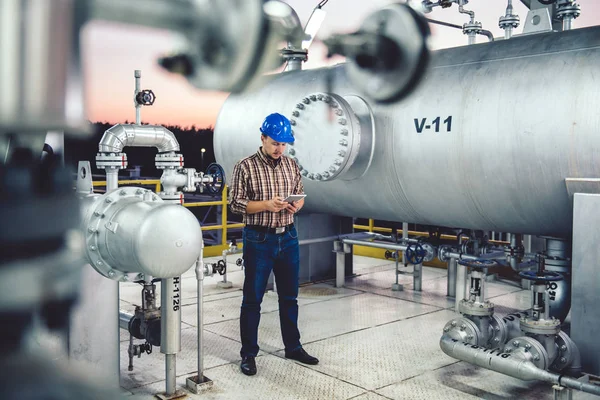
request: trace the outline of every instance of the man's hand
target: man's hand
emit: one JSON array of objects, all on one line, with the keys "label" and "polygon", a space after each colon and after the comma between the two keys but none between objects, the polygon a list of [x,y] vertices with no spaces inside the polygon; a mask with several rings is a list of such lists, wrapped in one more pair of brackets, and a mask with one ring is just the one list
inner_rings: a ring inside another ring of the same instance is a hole
[{"label": "man's hand", "polygon": [[268,211],[274,212],[278,212],[284,209],[289,206],[289,203],[283,201],[283,197],[274,197],[273,199],[266,201],[266,207]]},{"label": "man's hand", "polygon": [[291,203],[288,203],[286,209],[289,212],[293,214],[299,211],[302,207],[304,201],[303,199],[299,201],[295,201]]}]

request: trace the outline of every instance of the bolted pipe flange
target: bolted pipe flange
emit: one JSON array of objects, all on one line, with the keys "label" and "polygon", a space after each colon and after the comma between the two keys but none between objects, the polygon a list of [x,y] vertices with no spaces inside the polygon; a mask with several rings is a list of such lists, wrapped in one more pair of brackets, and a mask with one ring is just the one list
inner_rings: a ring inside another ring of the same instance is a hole
[{"label": "bolted pipe flange", "polygon": [[451,320],[446,323],[442,331],[453,339],[471,344],[472,345],[478,345],[480,340],[482,336],[480,331],[476,324],[472,321],[464,317],[460,317]]},{"label": "bolted pipe flange", "polygon": [[490,318],[490,326],[491,332],[489,345],[493,348],[497,348],[503,346],[507,339],[508,335],[508,329],[503,319],[497,315],[492,315]]},{"label": "bolted pipe flange", "polygon": [[506,16],[501,16],[499,19],[499,28],[503,29],[512,28],[516,28],[518,27],[520,23],[520,19],[518,15],[504,15]]},{"label": "bolted pipe flange", "polygon": [[487,316],[492,316],[494,312],[494,304],[486,300],[485,302],[478,302],[466,299],[464,299],[459,302],[459,312],[464,315],[475,316],[480,316],[478,317]]},{"label": "bolted pipe flange", "polygon": [[[374,124],[372,112],[367,104],[361,99],[355,96],[344,97],[331,93],[316,93],[304,96],[291,112],[294,128],[295,143],[293,148],[289,147],[288,154],[296,157],[306,172],[303,176],[313,181],[327,181],[339,178],[347,180],[363,176],[372,161]],[[319,138],[319,142],[302,140],[316,134]]]},{"label": "bolted pipe flange", "polygon": [[578,351],[578,350],[575,344],[565,332],[561,331],[556,335],[555,340],[557,348],[559,353],[551,367],[551,369],[557,371],[561,371],[572,364]]},{"label": "bolted pipe flange", "polygon": [[558,334],[561,330],[560,325],[560,320],[554,318],[548,319],[541,319],[537,320],[531,317],[526,317],[521,319],[520,324],[521,330],[525,333],[533,334],[550,335],[554,335]]},{"label": "bolted pipe flange", "polygon": [[121,170],[126,169],[128,165],[127,156],[125,153],[98,153],[96,156],[96,165],[98,169],[117,169]]},{"label": "bolted pipe flange", "polygon": [[574,3],[564,3],[563,5],[559,5],[556,14],[556,18],[561,20],[565,18],[576,18],[580,16],[581,12],[581,7],[579,4],[572,2]]},{"label": "bolted pipe flange", "polygon": [[167,168],[175,169],[179,169],[183,168],[184,164],[184,159],[183,155],[176,153],[158,153],[155,157],[155,165],[157,169],[169,169]]},{"label": "bolted pipe flange", "polygon": [[482,28],[482,26],[481,22],[480,22],[474,21],[476,22],[469,22],[464,24],[463,27],[463,32],[464,34],[477,33],[481,32]]},{"label": "bolted pipe flange", "polygon": [[549,366],[549,357],[547,352],[541,343],[534,339],[526,336],[522,336],[514,339],[508,343],[505,344],[503,352],[511,354],[512,357],[518,357],[530,361],[538,368],[545,370],[547,370]]}]

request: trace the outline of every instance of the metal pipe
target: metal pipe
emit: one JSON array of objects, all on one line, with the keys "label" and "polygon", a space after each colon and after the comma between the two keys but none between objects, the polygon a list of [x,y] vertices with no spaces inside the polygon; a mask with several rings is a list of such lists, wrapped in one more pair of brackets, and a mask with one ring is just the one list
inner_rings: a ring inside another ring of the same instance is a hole
[{"label": "metal pipe", "polygon": [[501,353],[496,349],[488,349],[453,339],[445,333],[440,340],[440,346],[444,353],[453,358],[470,363],[474,365],[504,374],[522,380],[540,380],[554,384],[559,384],[563,386],[589,393],[600,395],[600,386],[582,382],[570,377],[562,376],[538,368],[530,361],[526,358],[525,353]]},{"label": "metal pipe", "polygon": [[446,22],[432,19],[428,18],[425,18],[426,21],[430,23],[436,24],[444,26],[458,29],[462,30],[463,28],[462,26]]},{"label": "metal pipe", "polygon": [[456,258],[450,258],[448,261],[448,268],[447,291],[447,297],[456,297],[456,287],[457,271],[457,267],[458,263]]},{"label": "metal pipe", "polygon": [[264,12],[269,18],[269,19],[277,24],[292,38],[288,43],[288,48],[301,49],[302,45],[303,33],[302,25],[299,17],[293,7],[286,3],[276,0],[271,0],[264,3],[263,8]]},{"label": "metal pipe", "polygon": [[[466,298],[467,278],[467,266],[463,265],[457,263],[456,285],[455,296],[455,310],[458,314],[460,311],[459,305],[462,300]],[[451,257],[451,259],[456,259],[459,257]]]},{"label": "metal pipe", "polygon": [[[134,72],[135,82],[135,86],[134,99],[141,90],[140,86],[141,70],[135,70]],[[136,100],[135,104],[136,114],[136,125],[141,125],[141,106]]]},{"label": "metal pipe", "polygon": [[[404,222],[402,224],[402,237],[405,241],[406,240],[409,238],[408,223]],[[406,257],[404,251],[402,254],[402,263],[405,264],[406,264]]]},{"label": "metal pipe", "polygon": [[488,38],[489,42],[493,42],[494,40],[494,38],[492,32],[488,30],[481,29],[479,32],[479,34],[486,36]]},{"label": "metal pipe", "polygon": [[175,393],[176,369],[176,353],[180,352],[181,348],[181,300],[180,277],[175,277],[161,280],[161,353],[165,354],[166,370],[166,394],[171,395]]},{"label": "metal pipe", "polygon": [[422,264],[418,263],[420,264],[414,264],[413,277],[413,287],[415,291],[422,291]]},{"label": "metal pipe", "polygon": [[127,331],[129,330],[129,323],[134,316],[133,314],[130,314],[123,310],[119,310],[119,328]]},{"label": "metal pipe", "polygon": [[166,386],[166,395],[171,396],[175,394],[176,388],[176,354],[166,354],[165,357]]},{"label": "metal pipe", "polygon": [[198,367],[198,378],[197,383],[200,384],[204,382],[203,367],[203,289],[204,271],[203,252],[204,244],[202,244],[202,251],[200,256],[196,263],[195,271],[197,280],[197,337],[198,353],[197,357]]},{"label": "metal pipe", "polygon": [[343,238],[341,241],[344,243],[354,245],[359,245],[363,246],[370,247],[385,249],[403,251],[405,251],[408,246],[406,245],[399,244],[385,243],[369,241],[358,240]]},{"label": "metal pipe", "polygon": [[573,17],[567,16],[563,18],[563,25],[562,27],[563,31],[571,30],[572,28]]},{"label": "metal pipe", "polygon": [[118,169],[108,168],[104,171],[106,171],[106,190],[107,192],[115,189],[118,188]]},{"label": "metal pipe", "polygon": [[[368,232],[359,232],[357,233],[336,235],[325,237],[309,239],[304,239],[299,241],[299,245],[307,245],[314,244],[318,243],[331,242],[348,238],[356,239],[365,238],[372,238],[375,234]],[[381,237],[387,237],[386,235]]]},{"label": "metal pipe", "polygon": [[179,152],[180,148],[174,134],[170,131],[162,126],[146,125],[126,125],[118,124],[106,130],[100,141],[99,148],[99,153],[121,153],[126,146],[139,147],[156,147],[159,153],[172,152]]}]

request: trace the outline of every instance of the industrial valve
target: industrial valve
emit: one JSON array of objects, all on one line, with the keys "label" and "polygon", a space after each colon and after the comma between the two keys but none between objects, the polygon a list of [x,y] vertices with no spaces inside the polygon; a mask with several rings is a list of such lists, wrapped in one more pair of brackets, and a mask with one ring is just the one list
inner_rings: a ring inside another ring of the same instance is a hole
[{"label": "industrial valve", "polygon": [[153,105],[155,100],[156,100],[156,96],[152,90],[148,89],[144,89],[137,93],[135,97],[135,101],[138,105],[149,106]]},{"label": "industrial valve", "polygon": [[448,322],[444,328],[444,332],[450,335],[452,338],[487,348],[495,348],[502,345],[506,340],[506,327],[503,320],[494,314],[494,305],[486,299],[485,282],[485,278],[488,268],[499,265],[491,260],[477,259],[475,260],[459,260],[458,263],[471,269],[469,292],[468,298],[462,299],[459,304],[459,311],[463,317],[455,318]]}]

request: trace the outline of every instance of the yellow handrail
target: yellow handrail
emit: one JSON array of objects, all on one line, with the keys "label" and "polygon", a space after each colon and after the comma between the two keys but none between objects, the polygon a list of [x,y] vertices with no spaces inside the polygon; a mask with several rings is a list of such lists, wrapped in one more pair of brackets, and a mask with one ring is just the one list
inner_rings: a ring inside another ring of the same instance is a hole
[{"label": "yellow handrail", "polygon": [[[359,225],[357,224],[353,225],[354,229],[365,230],[371,232],[380,232],[391,233],[393,228],[378,227],[374,227],[374,219],[369,219],[369,225]],[[413,231],[409,230],[407,234],[414,236],[429,237],[429,233],[420,231]],[[442,239],[457,240],[457,236],[455,235],[442,234],[440,237]],[[507,245],[510,243],[506,241],[493,240],[489,240],[490,243]]]},{"label": "yellow handrail", "polygon": [[[137,180],[120,180],[118,181],[119,185],[132,184],[151,185],[155,185],[155,191],[156,193],[160,192],[161,186],[160,180],[149,180],[139,179]],[[94,187],[105,187],[106,185],[106,181],[93,181],[92,183]]]},{"label": "yellow handrail", "polygon": [[[222,231],[222,237],[221,246],[227,246],[227,233],[228,229],[242,228],[245,225],[241,223],[227,224],[227,209],[228,205],[227,190],[227,186],[225,184],[220,201],[212,201],[202,202],[184,203],[184,207],[197,207],[218,206],[222,206],[221,219],[222,223],[217,225],[201,226],[202,231],[216,230],[221,229]],[[161,189],[161,182],[157,179],[140,179],[136,180],[118,180],[119,185],[135,184],[146,185],[155,185],[155,192],[158,193]],[[106,181],[93,181],[93,187],[106,187]]]}]

